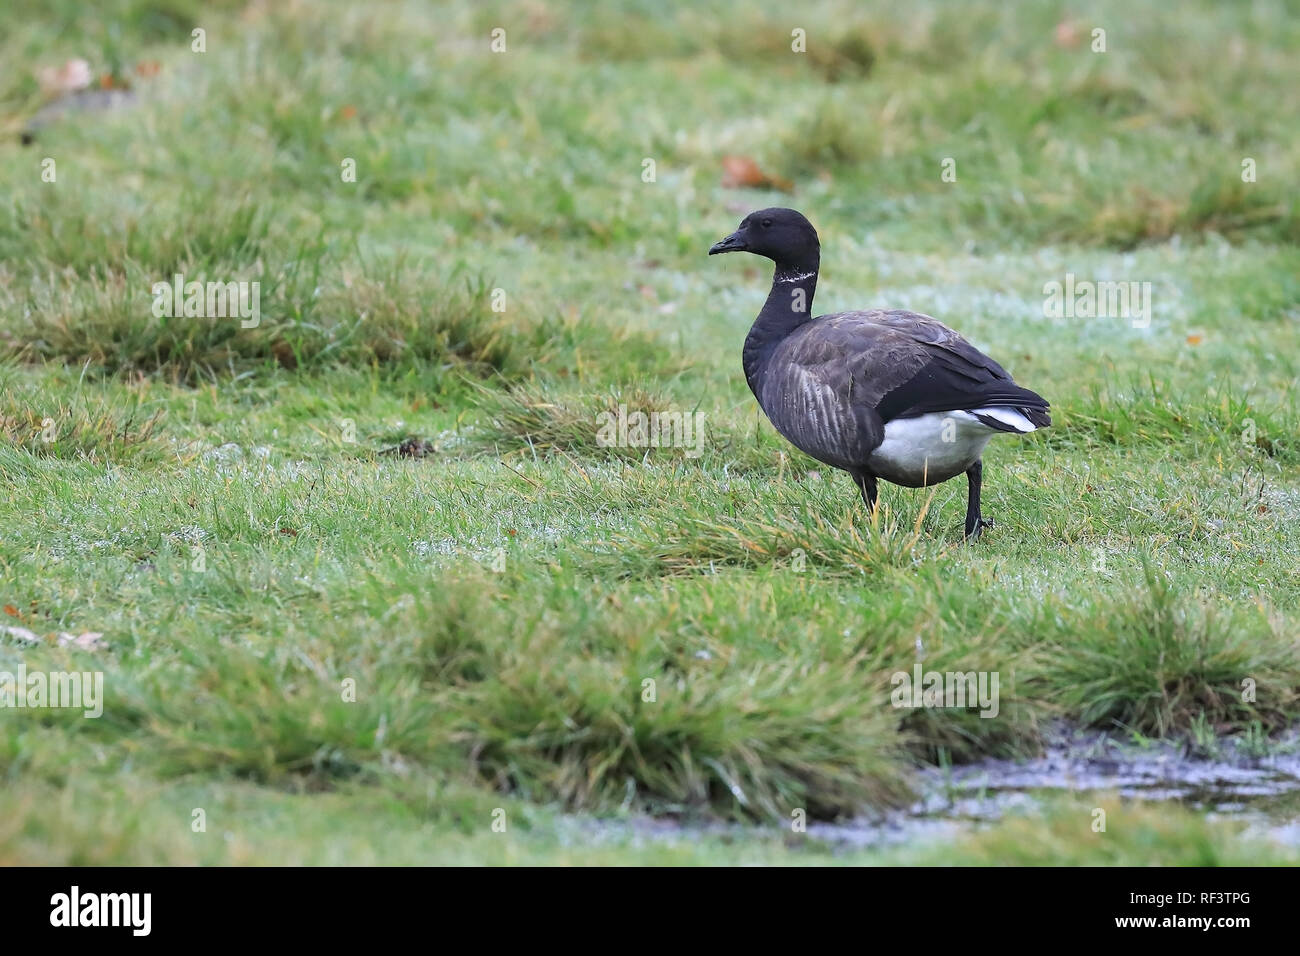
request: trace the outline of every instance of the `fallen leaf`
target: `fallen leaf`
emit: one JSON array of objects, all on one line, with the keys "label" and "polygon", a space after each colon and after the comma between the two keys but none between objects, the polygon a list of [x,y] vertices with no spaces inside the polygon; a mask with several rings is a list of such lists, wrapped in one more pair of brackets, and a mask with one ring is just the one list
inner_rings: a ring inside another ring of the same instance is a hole
[{"label": "fallen leaf", "polygon": [[19,617],[20,615],[18,609],[12,605],[6,604],[3,608],[4,613],[13,617]]},{"label": "fallen leaf", "polygon": [[286,341],[280,340],[272,344],[272,350],[273,354],[281,366],[291,370],[297,368],[297,358],[292,346]]},{"label": "fallen leaf", "polygon": [[1077,23],[1069,19],[1064,19],[1058,23],[1055,29],[1055,44],[1061,48],[1073,48],[1077,46],[1081,38]]},{"label": "fallen leaf", "polygon": [[6,626],[0,629],[0,633],[25,643],[34,644],[40,643],[40,638],[33,632],[25,628],[13,626]]},{"label": "fallen leaf", "polygon": [[103,632],[84,632],[77,636],[66,632],[60,632],[58,636],[58,643],[62,646],[72,646],[83,650],[94,651],[106,649],[107,645],[103,640]]},{"label": "fallen leaf", "polygon": [[[68,647],[74,647],[84,650],[96,651],[106,649],[107,645],[103,640],[103,632],[84,632],[78,635],[67,632],[58,632],[55,636],[56,642],[59,646]],[[0,635],[6,635],[22,643],[34,645],[43,643],[42,638],[34,632],[26,628],[11,626],[0,627]]]},{"label": "fallen leaf", "polygon": [[1195,334],[1188,335],[1186,340],[1189,345],[1195,346],[1200,344],[1203,340],[1203,336]]},{"label": "fallen leaf", "polygon": [[93,78],[89,64],[86,60],[77,58],[67,61],[63,66],[56,68],[44,68],[37,72],[38,82],[43,92],[48,95],[61,95],[87,88],[91,85]]},{"label": "fallen leaf", "polygon": [[99,79],[99,85],[102,90],[130,90],[130,84],[124,79],[112,73],[103,73]]},{"label": "fallen leaf", "polygon": [[756,162],[750,157],[734,155],[722,156],[723,175],[721,184],[727,188],[749,187],[756,188],[772,187],[787,192],[793,191],[793,185],[787,180],[771,176],[763,172]]},{"label": "fallen leaf", "polygon": [[340,118],[346,120],[354,118],[357,114],[357,110],[356,107],[349,104],[342,107],[339,112]]}]

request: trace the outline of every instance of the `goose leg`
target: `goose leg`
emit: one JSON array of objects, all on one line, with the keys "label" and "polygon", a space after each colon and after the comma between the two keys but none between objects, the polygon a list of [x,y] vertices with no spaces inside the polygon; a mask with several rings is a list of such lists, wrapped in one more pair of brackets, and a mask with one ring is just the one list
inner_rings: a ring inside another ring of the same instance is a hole
[{"label": "goose leg", "polygon": [[968,505],[965,523],[964,537],[972,542],[978,538],[983,528],[993,526],[993,520],[981,518],[982,460],[977,460],[966,472],[968,480]]},{"label": "goose leg", "polygon": [[876,477],[864,471],[851,473],[859,488],[869,512],[874,513],[877,505],[878,491]]}]

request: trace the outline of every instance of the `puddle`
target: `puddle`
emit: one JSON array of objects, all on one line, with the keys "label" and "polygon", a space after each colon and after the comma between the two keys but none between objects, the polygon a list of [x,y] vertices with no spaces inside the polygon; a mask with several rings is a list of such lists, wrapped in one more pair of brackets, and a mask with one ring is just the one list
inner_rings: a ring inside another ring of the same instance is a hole
[{"label": "puddle", "polygon": [[1118,795],[1121,799],[1176,803],[1215,818],[1244,820],[1250,836],[1289,846],[1300,846],[1300,728],[1269,742],[1267,757],[1252,753],[1238,737],[1221,741],[1212,760],[1192,756],[1183,741],[1153,741],[1140,746],[1101,732],[1057,727],[1049,733],[1042,757],[1023,760],[988,759],[949,768],[928,768],[919,772],[920,799],[907,810],[841,823],[808,825],[809,835],[833,844],[856,848],[887,847],[931,838],[950,837],[993,823],[1010,814],[1034,814],[1045,796],[1094,792]]},{"label": "puddle", "polygon": [[[1043,756],[1022,760],[989,759],[948,768],[927,768],[919,771],[916,786],[921,797],[908,809],[836,823],[808,823],[808,836],[841,849],[880,849],[952,838],[989,825],[1009,815],[1034,815],[1048,796],[1096,792],[1132,800],[1175,803],[1206,814],[1207,818],[1233,819],[1247,823],[1245,836],[1300,848],[1300,727],[1269,741],[1266,757],[1253,752],[1238,737],[1219,741],[1217,754],[1210,760],[1189,754],[1184,741],[1155,741],[1138,745],[1105,733],[1056,726],[1048,734]],[[634,843],[688,841],[702,834],[744,839],[753,828],[724,823],[684,823],[669,819],[636,818],[629,820],[585,820],[577,824],[587,839],[629,840]]]}]

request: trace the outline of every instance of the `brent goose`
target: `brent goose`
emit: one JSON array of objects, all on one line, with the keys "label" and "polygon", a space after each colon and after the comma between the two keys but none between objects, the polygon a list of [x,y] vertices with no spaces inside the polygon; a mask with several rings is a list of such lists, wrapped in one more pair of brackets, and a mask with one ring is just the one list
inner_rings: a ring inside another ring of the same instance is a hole
[{"label": "brent goose", "polygon": [[857,311],[810,317],[819,268],[820,248],[816,231],[804,216],[793,209],[769,208],[749,214],[734,233],[709,248],[709,255],[743,250],[771,259],[776,263],[771,290],[748,335],[743,349],[743,365],[748,384],[777,431],[809,456],[851,474],[870,510],[876,507],[878,478],[909,487],[931,486],[965,472],[969,484],[965,537],[973,539],[991,523],[981,517],[982,452],[990,437],[999,432],[1022,434],[1050,425],[1049,403],[1037,393],[1018,386],[1003,368],[950,329],[929,316],[900,310]]}]

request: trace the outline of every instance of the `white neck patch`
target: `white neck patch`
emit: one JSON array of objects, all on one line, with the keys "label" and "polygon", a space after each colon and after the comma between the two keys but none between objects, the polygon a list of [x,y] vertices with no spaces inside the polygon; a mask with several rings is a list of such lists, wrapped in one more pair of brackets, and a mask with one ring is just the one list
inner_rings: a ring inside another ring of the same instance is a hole
[{"label": "white neck patch", "polygon": [[780,282],[795,282],[805,280],[816,275],[815,271],[814,272],[801,273],[782,275],[776,276],[775,281]]}]

